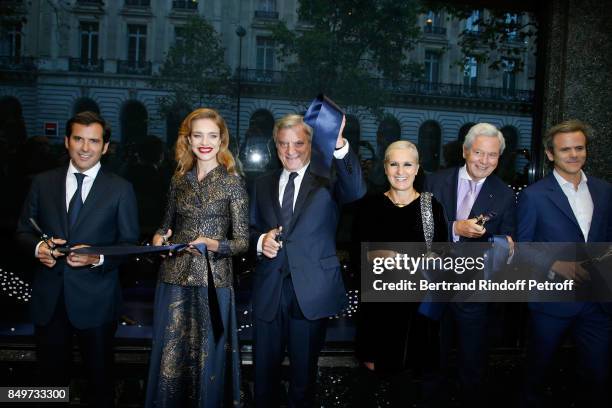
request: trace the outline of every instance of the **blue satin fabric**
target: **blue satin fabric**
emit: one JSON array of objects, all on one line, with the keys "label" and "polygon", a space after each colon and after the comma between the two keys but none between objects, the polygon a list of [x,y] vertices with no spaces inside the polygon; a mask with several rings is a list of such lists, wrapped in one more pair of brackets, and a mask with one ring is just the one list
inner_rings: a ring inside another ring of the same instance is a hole
[{"label": "blue satin fabric", "polygon": [[321,177],[330,178],[332,161],[338,135],[341,126],[344,113],[333,101],[321,93],[313,101],[309,107],[304,117],[304,121],[313,128],[312,153],[311,160],[310,171]]}]

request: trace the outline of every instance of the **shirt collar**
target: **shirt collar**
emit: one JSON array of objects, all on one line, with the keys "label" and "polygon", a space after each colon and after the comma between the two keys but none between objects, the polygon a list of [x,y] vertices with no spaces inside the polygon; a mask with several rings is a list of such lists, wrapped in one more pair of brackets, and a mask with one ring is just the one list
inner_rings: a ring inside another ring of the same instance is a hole
[{"label": "shirt collar", "polygon": [[[553,174],[555,178],[561,187],[568,186],[574,189],[574,187],[573,183],[569,181],[564,178],[558,173],[556,169],[553,169]],[[579,183],[578,186],[579,187],[586,184],[588,179],[587,178],[586,174],[581,170],[581,178]]]},{"label": "shirt collar", "polygon": [[[459,175],[458,173],[459,179],[468,180],[473,180],[467,171],[466,165],[464,164],[459,170]],[[486,179],[486,177],[476,182],[478,184],[483,184]]]},{"label": "shirt collar", "polygon": [[[298,177],[302,177],[306,171],[310,163],[309,161],[308,163],[301,168],[296,171],[298,174],[297,178]],[[289,176],[293,171],[289,171],[286,169],[284,167],[281,176],[281,177],[286,178],[290,177]]]},{"label": "shirt collar", "polygon": [[68,170],[68,174],[79,173],[85,174],[85,175],[93,180],[94,179],[95,179],[101,167],[101,163],[98,161],[94,166],[87,170],[83,172],[80,172],[73,164],[71,160],[69,166]]}]

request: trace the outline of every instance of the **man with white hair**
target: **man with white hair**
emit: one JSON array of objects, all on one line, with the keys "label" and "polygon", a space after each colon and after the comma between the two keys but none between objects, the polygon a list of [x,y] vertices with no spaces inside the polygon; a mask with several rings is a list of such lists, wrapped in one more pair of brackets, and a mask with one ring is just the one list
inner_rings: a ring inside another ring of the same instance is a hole
[{"label": "man with white hair", "polygon": [[[493,125],[486,123],[478,123],[469,130],[463,144],[463,157],[466,163],[461,167],[452,167],[427,176],[424,191],[430,191],[443,206],[448,221],[449,235],[454,242],[486,242],[494,236],[506,236],[510,244],[515,230],[515,199],[513,191],[498,176],[492,174],[497,167],[505,146],[505,141],[501,132]],[[442,364],[444,364],[450,345],[453,324],[457,333],[458,345],[457,359],[463,406],[485,406],[486,397],[482,387],[486,369],[487,303],[479,303],[455,302],[448,305],[437,304],[438,312],[443,320],[441,327],[442,354]],[[481,215],[490,217],[484,225],[476,218]]]}]

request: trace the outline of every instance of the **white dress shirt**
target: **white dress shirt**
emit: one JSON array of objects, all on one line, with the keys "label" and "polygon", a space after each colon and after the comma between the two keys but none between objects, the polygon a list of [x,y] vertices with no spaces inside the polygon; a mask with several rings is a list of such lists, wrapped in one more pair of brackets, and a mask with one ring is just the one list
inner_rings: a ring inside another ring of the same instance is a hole
[{"label": "white dress shirt", "polygon": [[[70,202],[77,189],[78,184],[74,173],[78,173],[80,172],[73,164],[71,160],[70,162],[66,176],[65,187],[66,194],[65,196],[66,208],[68,212]],[[83,203],[85,202],[101,167],[100,161],[91,168],[81,173],[85,175],[81,189],[81,195]],[[102,265],[104,261],[104,255],[99,255],[100,259],[99,262],[93,265],[94,267]],[[44,242],[40,240],[35,249],[35,255],[37,257],[39,246]]]},{"label": "white dress shirt", "polygon": [[[298,174],[294,180],[295,191],[293,201],[293,209],[295,208],[295,204],[297,200],[302,182],[307,168],[310,163],[308,163],[300,169],[296,171]],[[290,171],[283,169],[280,176],[278,197],[279,203],[282,207],[282,199],[285,188],[289,179]],[[345,143],[342,147],[334,151],[334,157],[337,159],[343,159],[349,151],[349,144],[348,140],[344,139]],[[259,238],[257,244],[257,253],[261,255],[263,248],[263,239],[266,234],[262,234]]]},{"label": "white dress shirt", "polygon": [[573,183],[563,178],[556,170],[552,170],[554,176],[568,200],[573,213],[577,221],[584,236],[585,242],[588,240],[588,235],[590,230],[594,207],[594,206],[587,183],[587,178],[584,172],[581,170],[581,179],[576,189],[573,184]]}]

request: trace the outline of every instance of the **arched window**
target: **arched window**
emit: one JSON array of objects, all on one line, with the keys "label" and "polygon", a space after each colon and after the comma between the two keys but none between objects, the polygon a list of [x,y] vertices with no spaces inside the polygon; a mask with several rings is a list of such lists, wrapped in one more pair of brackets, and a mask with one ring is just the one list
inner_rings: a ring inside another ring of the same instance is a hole
[{"label": "arched window", "polygon": [[466,136],[469,131],[475,124],[476,123],[470,122],[469,122],[465,124],[459,129],[457,140],[461,146],[462,146]]},{"label": "arched window", "polygon": [[[398,121],[394,116],[388,115],[383,120],[380,124],[377,131],[377,142],[379,145],[379,148],[385,149],[388,145],[400,139],[401,135],[401,129],[400,125]],[[379,144],[385,144],[382,146]]]},{"label": "arched window", "polygon": [[145,106],[140,101],[134,100],[130,100],[125,102],[122,108],[120,117],[121,125],[121,139],[124,144],[138,143],[146,137],[148,132],[148,114]]},{"label": "arched window", "polygon": [[502,179],[508,183],[512,183],[515,179],[516,171],[515,165],[516,163],[518,140],[519,139],[518,130],[512,126],[506,126],[500,129],[505,138],[505,149],[498,163],[497,173]]},{"label": "arched window", "polygon": [[360,127],[359,120],[353,115],[347,115],[346,120],[346,125],[343,134],[348,141],[353,150],[358,152],[358,148],[360,140]]},{"label": "arched window", "polygon": [[420,125],[418,136],[418,146],[421,165],[425,171],[432,172],[438,170],[440,163],[441,133],[441,126],[435,121],[429,120]]},{"label": "arched window", "polygon": [[0,99],[0,139],[4,139],[10,146],[16,146],[26,141],[27,135],[25,124],[22,113],[22,108],[21,104],[17,98],[12,96],[5,96]]},{"label": "arched window", "polygon": [[184,119],[190,112],[189,107],[185,105],[176,105],[169,111],[166,117],[166,145],[171,148],[176,143],[178,136],[178,132],[181,124]]},{"label": "arched window", "polygon": [[90,111],[95,113],[100,114],[99,106],[93,99],[85,97],[80,98],[74,103],[73,114],[77,114],[86,111]]},{"label": "arched window", "polygon": [[276,157],[276,152],[272,136],[274,124],[274,117],[270,112],[264,109],[259,109],[252,114],[249,121],[249,128],[247,129],[240,153],[240,157],[245,171],[251,171],[256,172],[279,167],[279,163]]}]

